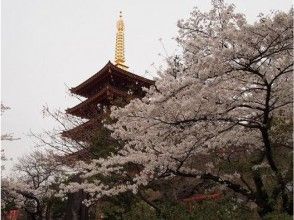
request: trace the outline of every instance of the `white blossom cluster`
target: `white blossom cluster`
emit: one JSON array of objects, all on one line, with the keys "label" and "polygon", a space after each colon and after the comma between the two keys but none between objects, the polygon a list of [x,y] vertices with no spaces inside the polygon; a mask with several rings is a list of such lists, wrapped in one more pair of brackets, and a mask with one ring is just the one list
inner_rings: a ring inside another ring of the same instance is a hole
[{"label": "white blossom cluster", "polygon": [[26,210],[32,213],[43,212],[48,200],[54,199],[59,191],[59,185],[67,178],[64,167],[56,161],[56,155],[52,153],[52,151],[45,152],[35,151],[29,155],[20,159],[18,163],[15,166],[14,171],[14,175],[10,177],[6,177],[2,178],[2,194],[1,203],[3,207],[12,202],[18,208]]}]

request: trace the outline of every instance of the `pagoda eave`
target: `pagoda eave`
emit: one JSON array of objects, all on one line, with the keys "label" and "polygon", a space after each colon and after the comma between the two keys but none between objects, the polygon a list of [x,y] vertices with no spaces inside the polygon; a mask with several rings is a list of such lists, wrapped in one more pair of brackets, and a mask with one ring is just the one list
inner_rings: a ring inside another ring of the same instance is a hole
[{"label": "pagoda eave", "polygon": [[91,96],[89,90],[94,86],[95,88],[97,83],[98,85],[98,82],[101,82],[111,74],[116,75],[119,77],[122,77],[130,81],[136,82],[142,86],[143,87],[149,87],[149,86],[154,84],[154,81],[145,78],[118,67],[109,61],[103,68],[94,75],[79,85],[70,89],[71,92],[73,93],[87,98]]},{"label": "pagoda eave", "polygon": [[91,151],[90,153],[89,149],[81,149],[77,151],[63,156],[60,156],[56,159],[58,159],[64,163],[69,166],[74,166],[76,162],[77,161],[81,160],[82,161],[90,161],[90,160],[92,156]]},{"label": "pagoda eave", "polygon": [[68,138],[78,141],[89,141],[95,134],[95,130],[100,128],[102,126],[102,122],[103,117],[96,117],[98,118],[91,119],[88,121],[80,125],[69,130],[67,130],[62,132],[62,136]]},{"label": "pagoda eave", "polygon": [[95,115],[100,114],[104,111],[102,105],[100,109],[98,109],[97,104],[106,103],[110,102],[116,98],[117,97],[121,97],[129,99],[137,97],[117,89],[111,86],[107,85],[98,93],[94,96],[88,99],[73,107],[66,110],[66,113],[80,117],[89,119],[92,118],[92,114],[95,113]]}]

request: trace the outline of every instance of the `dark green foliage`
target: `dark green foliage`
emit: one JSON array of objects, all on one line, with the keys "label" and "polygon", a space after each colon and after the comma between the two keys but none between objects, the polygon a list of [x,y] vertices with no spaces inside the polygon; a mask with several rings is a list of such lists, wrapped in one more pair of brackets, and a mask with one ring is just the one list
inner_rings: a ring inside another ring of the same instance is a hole
[{"label": "dark green foliage", "polygon": [[66,201],[63,201],[59,198],[54,198],[52,202],[53,206],[52,204],[51,214],[52,212],[52,218],[55,219],[61,219],[63,217],[65,208],[66,206]]},{"label": "dark green foliage", "polygon": [[103,127],[101,127],[101,128],[97,130],[95,136],[92,140],[92,146],[91,148],[94,155],[98,158],[103,157],[101,158],[109,156],[110,153],[112,153],[116,152],[119,146],[120,146],[118,141],[114,140],[110,135],[111,133],[107,128]]},{"label": "dark green foliage", "polygon": [[193,207],[193,212],[191,213],[191,217],[188,219],[211,220],[217,220],[217,219],[221,220],[242,219],[246,220],[247,219],[254,219],[255,217],[254,212],[245,206],[242,205],[231,199],[222,199],[224,200],[214,201],[209,201],[197,202]]},{"label": "dark green foliage", "polygon": [[102,205],[101,206],[101,210],[104,214],[105,219],[111,220],[116,219],[124,219],[123,217],[124,215],[132,210],[132,206],[138,202],[138,200],[133,194],[129,192],[129,193],[120,194],[120,195],[113,197],[109,198],[105,198],[102,202],[101,200]]},{"label": "dark green foliage", "polygon": [[291,216],[285,213],[271,213],[267,215],[262,219],[267,220],[292,220],[293,218],[293,216]]},{"label": "dark green foliage", "polygon": [[[229,199],[225,199],[217,201],[212,201],[194,202],[189,205],[178,202],[165,201],[165,202],[157,205],[161,211],[160,215],[151,207],[146,203],[142,201],[138,201],[130,206],[128,211],[124,213],[113,215],[107,214],[105,219],[109,219],[140,220],[191,220],[195,219],[200,220],[218,220],[245,219],[243,220],[252,219],[259,219],[256,214],[248,208]],[[122,210],[117,207],[109,207],[108,211],[112,209],[112,211],[117,210]]]}]

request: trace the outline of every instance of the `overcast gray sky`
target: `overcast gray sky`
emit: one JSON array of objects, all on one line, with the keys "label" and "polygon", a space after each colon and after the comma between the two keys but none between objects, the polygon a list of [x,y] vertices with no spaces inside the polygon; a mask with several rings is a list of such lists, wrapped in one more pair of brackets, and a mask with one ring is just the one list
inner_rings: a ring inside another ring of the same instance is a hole
[{"label": "overcast gray sky", "polygon": [[[63,109],[73,106],[77,102],[68,95],[66,85],[72,87],[77,85],[95,73],[106,64],[108,60],[114,61],[115,26],[119,11],[123,11],[126,29],[126,58],[130,71],[151,78],[145,71],[156,72],[151,64],[155,63],[157,67],[164,61],[157,55],[163,52],[162,44],[157,39],[162,38],[167,52],[172,55],[176,48],[176,44],[171,38],[177,35],[176,20],[188,17],[194,6],[204,10],[210,9],[210,1],[202,0],[150,0],[146,1],[130,0],[18,0],[2,0],[2,27],[1,31],[2,63],[1,97],[3,103],[12,108],[1,117],[2,132],[13,132],[15,136],[22,139],[9,143],[3,143],[7,156],[15,161],[17,157],[29,152],[33,149],[33,142],[26,135],[31,130],[37,132],[57,126],[51,121],[43,119],[41,111],[43,105],[47,104],[52,109],[58,108]],[[288,11],[292,4],[292,0],[231,0],[226,2],[234,3],[238,11],[244,13],[250,22],[254,22],[260,12],[267,13],[273,10],[279,10]]]}]

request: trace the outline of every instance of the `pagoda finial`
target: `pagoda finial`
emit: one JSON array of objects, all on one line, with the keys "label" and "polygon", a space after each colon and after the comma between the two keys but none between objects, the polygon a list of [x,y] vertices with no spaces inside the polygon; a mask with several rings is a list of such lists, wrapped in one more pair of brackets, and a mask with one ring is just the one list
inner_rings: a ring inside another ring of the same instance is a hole
[{"label": "pagoda finial", "polygon": [[119,18],[117,22],[117,29],[116,38],[115,55],[115,65],[123,69],[127,69],[128,68],[125,64],[124,43],[124,28],[125,30],[124,23],[122,17],[122,13],[120,10]]}]

